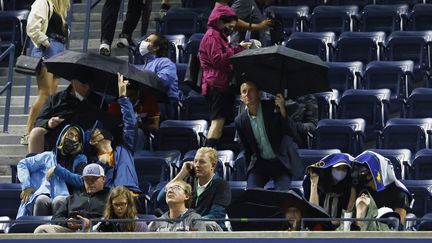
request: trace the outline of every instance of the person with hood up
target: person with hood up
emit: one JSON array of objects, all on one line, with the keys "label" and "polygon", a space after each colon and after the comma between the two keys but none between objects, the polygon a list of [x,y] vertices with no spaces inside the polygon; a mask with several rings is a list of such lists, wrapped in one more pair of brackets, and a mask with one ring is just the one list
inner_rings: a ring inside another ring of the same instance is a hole
[{"label": "person with hood up", "polygon": [[251,42],[242,42],[237,46],[234,47],[230,45],[228,38],[233,32],[238,20],[237,16],[233,10],[228,6],[217,2],[209,17],[208,24],[208,28],[199,46],[199,58],[201,66],[203,70],[202,85],[202,93],[206,98],[210,106],[211,114],[210,118],[211,122],[206,142],[206,146],[211,147],[217,147],[218,142],[222,134],[222,130],[225,123],[233,118],[234,102],[235,99],[234,92],[230,90],[230,84],[233,72],[233,68],[229,61],[230,57],[239,52],[250,47]]},{"label": "person with hood up", "polygon": [[[354,203],[354,200],[350,201],[350,194],[352,190],[350,172],[351,168],[351,164],[354,158],[350,155],[345,153],[334,153],[323,158],[318,162],[307,167],[306,171],[306,175],[303,181],[304,195],[309,201],[315,205],[323,207],[332,218],[340,218],[343,210],[351,209]],[[334,223],[338,224],[341,222],[336,222]]]},{"label": "person with hood up", "polygon": [[118,83],[119,95],[118,102],[120,106],[123,117],[123,144],[113,147],[112,143],[113,137],[109,130],[104,128],[97,128],[92,131],[89,143],[94,147],[97,153],[98,164],[104,168],[105,174],[105,187],[109,188],[113,188],[117,186],[124,186],[133,192],[137,196],[141,193],[138,182],[138,177],[135,168],[133,156],[133,149],[135,128],[137,121],[133,107],[129,99],[126,95],[126,92],[129,81],[123,79],[123,75],[118,72]]},{"label": "person with hood up", "polygon": [[75,192],[79,192],[84,185],[81,176],[83,170],[87,163],[87,157],[82,153],[84,146],[83,142],[84,132],[79,126],[73,125],[68,125],[61,132],[53,151],[47,151],[21,160],[17,166],[18,177],[21,183],[22,191],[20,196],[22,200],[16,218],[26,215],[51,215],[64,203],[67,196]]}]

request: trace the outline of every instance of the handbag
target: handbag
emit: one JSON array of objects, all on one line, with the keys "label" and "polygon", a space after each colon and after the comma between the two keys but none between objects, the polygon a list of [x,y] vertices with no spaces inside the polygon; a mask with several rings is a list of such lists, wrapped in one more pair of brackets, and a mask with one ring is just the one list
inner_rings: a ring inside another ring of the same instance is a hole
[{"label": "handbag", "polygon": [[24,42],[22,51],[20,55],[17,59],[14,70],[16,72],[21,74],[35,76],[41,66],[42,62],[42,58],[40,57],[34,57],[25,55],[24,52],[25,48],[28,37],[27,35],[26,38]]}]

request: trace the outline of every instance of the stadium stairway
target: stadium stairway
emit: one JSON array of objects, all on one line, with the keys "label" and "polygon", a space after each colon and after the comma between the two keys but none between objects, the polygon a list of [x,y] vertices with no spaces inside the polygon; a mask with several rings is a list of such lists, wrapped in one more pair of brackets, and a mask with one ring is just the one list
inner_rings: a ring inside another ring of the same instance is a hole
[{"label": "stadium stairway", "polygon": [[[27,116],[24,112],[24,100],[26,88],[26,76],[14,72],[13,77],[12,96],[8,132],[3,134],[3,126],[5,110],[5,95],[0,96],[0,182],[11,182],[11,173],[10,166],[15,164],[27,154],[27,146],[20,145],[20,138],[25,132]],[[73,19],[71,27],[69,50],[82,51],[85,19],[86,0],[81,3],[73,5]],[[92,10],[91,17],[88,47],[89,52],[98,52],[100,35],[101,17],[102,8],[105,1],[103,0]],[[127,60],[128,56],[127,48],[120,49],[115,46],[117,39],[122,27],[122,21],[118,21],[116,27],[116,32],[112,47],[112,55],[122,59]],[[155,23],[154,18],[159,16],[160,2],[154,0],[148,33],[155,32]],[[37,94],[37,86],[34,76],[31,81],[30,96],[30,106],[36,98]],[[8,70],[4,67],[0,67],[0,87],[7,82]],[[139,22],[133,36],[136,41],[140,38],[140,30],[141,22]],[[57,91],[65,89],[69,82],[66,80],[61,80]],[[181,7],[181,0],[172,0],[172,7]],[[127,1],[125,3],[123,16],[126,17]]]}]

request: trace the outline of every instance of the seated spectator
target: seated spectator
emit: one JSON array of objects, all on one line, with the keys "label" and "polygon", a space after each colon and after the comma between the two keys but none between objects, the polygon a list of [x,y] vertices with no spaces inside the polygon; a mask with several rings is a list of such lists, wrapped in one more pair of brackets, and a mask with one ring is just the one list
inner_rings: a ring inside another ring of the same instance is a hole
[{"label": "seated spectator", "polygon": [[83,171],[83,181],[84,179],[85,192],[78,194],[72,194],[66,198],[66,203],[54,213],[52,220],[61,220],[65,221],[56,225],[44,225],[38,226],[33,233],[65,233],[78,231],[82,229],[90,230],[90,219],[95,219],[102,218],[105,203],[109,193],[109,189],[104,188],[104,184],[105,176],[103,168],[99,165],[94,163],[86,166]]},{"label": "seated spectator", "polygon": [[[169,211],[163,214],[159,219],[163,219],[166,221],[154,221],[149,224],[149,231],[153,232],[156,231],[206,231],[206,226],[204,222],[196,219],[200,219],[202,217],[192,209],[188,208],[191,202],[192,198],[192,190],[191,186],[187,183],[181,180],[180,180],[170,182],[165,188],[166,192],[166,202],[169,208]],[[173,221],[173,219],[177,219],[179,221]]]},{"label": "seated spectator", "polygon": [[[378,209],[376,204],[373,198],[367,190],[363,190],[357,197],[355,203],[355,207],[352,213],[352,218],[361,219],[373,219],[378,218]],[[350,222],[341,224],[338,230],[354,231],[388,231],[389,229],[388,225],[384,223],[377,221],[356,221],[352,223]],[[350,224],[350,227],[345,227]]]},{"label": "seated spectator", "polygon": [[138,68],[153,72],[160,78],[164,86],[167,91],[170,103],[160,105],[161,117],[162,120],[173,119],[177,119],[176,113],[178,105],[179,99],[178,77],[177,76],[176,65],[167,57],[168,55],[169,41],[162,35],[158,33],[153,33],[144,40],[141,43],[139,47],[140,54],[144,57],[145,60],[143,65],[139,65]]},{"label": "seated spectator", "polygon": [[[216,173],[214,172],[218,162],[217,152],[215,149],[208,147],[201,147],[197,152],[193,161],[184,162],[180,171],[170,183],[185,180],[192,186],[192,191],[191,208],[195,209],[196,212],[207,219],[216,219],[225,218],[227,208],[231,201],[231,191],[227,182]],[[158,201],[161,202],[163,197],[164,199],[166,191],[162,189],[158,196]],[[224,229],[223,221],[218,224]]]},{"label": "seated spectator", "polygon": [[113,147],[113,137],[109,130],[102,128],[97,128],[91,133],[90,145],[93,146],[97,153],[98,164],[99,164],[104,168],[106,176],[105,187],[112,188],[119,186],[125,186],[137,195],[142,192],[139,188],[138,179],[135,168],[132,149],[134,141],[134,133],[137,120],[131,103],[128,97],[126,97],[126,88],[129,82],[123,79],[123,75],[118,74],[118,79],[119,97],[118,102],[121,108],[123,116],[123,144]]},{"label": "seated spectator", "polygon": [[[388,207],[392,209],[400,215],[401,224],[405,224],[405,219],[407,211],[410,207],[410,203],[412,199],[411,195],[406,187],[396,178],[393,167],[390,161],[386,158],[377,153],[370,151],[365,151],[354,159],[352,166],[352,174],[351,172],[353,186],[356,188],[356,192],[362,191],[362,189],[367,189],[374,200],[378,208],[384,207]],[[353,193],[350,195],[355,195],[358,193]]]},{"label": "seated spectator", "polygon": [[[119,186],[114,188],[110,193],[106,202],[104,211],[104,215],[103,219],[138,219],[136,206],[130,190],[123,186]],[[147,224],[143,221],[132,221],[130,222],[101,222],[94,226],[98,232],[144,232],[148,231]]]},{"label": "seated spectator", "polygon": [[47,151],[21,160],[17,166],[17,171],[18,177],[21,183],[22,191],[20,196],[22,200],[16,218],[27,215],[44,216],[49,215],[53,215],[62,204],[64,204],[67,196],[75,192],[80,192],[83,185],[81,174],[83,169],[87,163],[87,157],[82,153],[83,149],[83,131],[79,126],[71,125],[67,125],[60,134],[55,147],[52,151]]},{"label": "seated spectator", "polygon": [[[306,175],[303,181],[303,185],[305,198],[309,200],[310,203],[323,207],[332,218],[340,218],[343,210],[351,209],[354,201],[350,202],[350,194],[352,189],[350,172],[352,160],[355,158],[345,153],[337,153],[326,156],[318,162],[309,166],[306,170]],[[335,224],[339,225],[340,221],[336,221]]]},{"label": "seated spectator", "polygon": [[95,121],[99,120],[103,123],[105,127],[111,128],[118,127],[118,123],[115,119],[104,112],[108,108],[103,102],[102,98],[91,90],[90,84],[86,83],[82,83],[77,79],[72,79],[68,88],[49,97],[45,103],[35,123],[35,126],[30,133],[29,138],[29,142],[28,153],[40,153],[46,150],[51,150],[54,146],[61,131],[68,124],[75,124],[81,127],[84,131],[92,127]]}]

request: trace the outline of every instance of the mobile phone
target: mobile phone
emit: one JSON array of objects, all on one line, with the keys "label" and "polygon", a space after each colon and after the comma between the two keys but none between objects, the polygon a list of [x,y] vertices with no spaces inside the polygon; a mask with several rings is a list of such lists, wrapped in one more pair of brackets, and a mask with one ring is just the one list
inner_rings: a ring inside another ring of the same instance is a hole
[{"label": "mobile phone", "polygon": [[69,214],[69,218],[78,218],[77,215],[83,216],[81,211],[71,211]]}]

